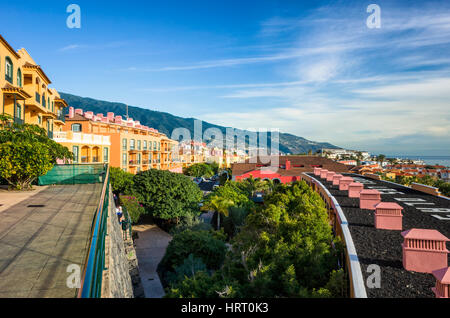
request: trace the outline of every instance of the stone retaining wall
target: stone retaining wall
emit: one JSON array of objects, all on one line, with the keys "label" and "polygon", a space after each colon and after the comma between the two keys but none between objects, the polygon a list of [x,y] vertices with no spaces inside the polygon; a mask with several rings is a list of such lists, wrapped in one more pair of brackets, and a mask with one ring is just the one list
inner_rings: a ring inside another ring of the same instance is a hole
[{"label": "stone retaining wall", "polygon": [[131,239],[126,240],[131,242],[126,243],[124,242],[122,230],[117,218],[115,211],[115,205],[112,197],[112,193],[110,193],[109,215],[107,221],[107,233],[105,245],[105,269],[103,273],[102,290],[102,298],[134,298],[133,284],[130,274],[133,270],[133,266],[137,267],[137,262],[132,259],[137,257]]}]

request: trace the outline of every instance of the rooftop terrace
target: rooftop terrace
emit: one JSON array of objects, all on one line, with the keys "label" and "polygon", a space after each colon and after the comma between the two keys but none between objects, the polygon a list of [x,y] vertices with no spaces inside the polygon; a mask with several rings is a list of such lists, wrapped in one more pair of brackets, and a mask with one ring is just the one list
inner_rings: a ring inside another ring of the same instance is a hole
[{"label": "rooftop terrace", "polygon": [[377,229],[374,225],[374,210],[360,209],[359,204],[359,198],[348,198],[348,191],[342,191],[333,183],[311,173],[306,173],[310,177],[319,182],[336,200],[345,215],[361,268],[364,283],[373,272],[368,270],[368,265],[375,264],[381,267],[381,288],[369,288],[365,286],[367,297],[374,298],[423,298],[435,296],[431,288],[435,286],[436,280],[433,275],[405,270],[403,264],[402,244],[404,239],[400,232],[415,228],[422,229],[433,229],[438,231],[446,237],[450,237],[450,202],[449,198],[435,196],[414,190],[401,185],[384,181],[375,180],[353,174],[342,174],[353,178],[355,182],[363,183],[365,189],[375,189],[381,192],[381,202],[391,202],[399,204],[403,209],[402,231]]},{"label": "rooftop terrace", "polygon": [[14,196],[24,196],[8,192],[0,192],[0,204],[7,208],[0,209],[0,298],[5,297],[76,297],[78,289],[67,288],[66,282],[69,275],[66,270],[68,265],[77,264],[83,269],[90,242],[91,226],[98,204],[102,188],[101,182],[94,184],[60,185],[46,188],[9,207],[8,202],[14,200]]}]

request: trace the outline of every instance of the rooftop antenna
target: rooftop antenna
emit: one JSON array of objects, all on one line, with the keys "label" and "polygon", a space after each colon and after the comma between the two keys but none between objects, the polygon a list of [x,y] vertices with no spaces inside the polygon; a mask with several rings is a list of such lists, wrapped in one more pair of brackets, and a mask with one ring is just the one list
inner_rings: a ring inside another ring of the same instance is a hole
[{"label": "rooftop antenna", "polygon": [[125,116],[128,122],[129,117],[128,110],[128,106],[126,103],[126,115]]}]

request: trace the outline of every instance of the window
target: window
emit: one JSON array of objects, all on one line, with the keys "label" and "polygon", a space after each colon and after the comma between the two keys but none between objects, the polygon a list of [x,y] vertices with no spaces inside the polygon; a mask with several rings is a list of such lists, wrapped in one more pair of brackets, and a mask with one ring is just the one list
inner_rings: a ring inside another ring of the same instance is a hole
[{"label": "window", "polygon": [[127,150],[127,139],[123,139],[122,142],[122,148],[123,150]]},{"label": "window", "polygon": [[141,162],[141,153],[138,153],[138,163],[140,166]]},{"label": "window", "polygon": [[137,149],[140,150],[141,150],[141,140],[138,140],[137,143]]},{"label": "window", "polygon": [[13,64],[10,58],[8,57],[6,57],[5,62],[5,79],[12,84],[13,84]]},{"label": "window", "polygon": [[123,154],[122,157],[122,164],[123,166],[127,166],[127,154]]},{"label": "window", "polygon": [[108,161],[108,154],[109,150],[108,147],[105,147],[103,150],[104,163],[107,163]]},{"label": "window", "polygon": [[74,162],[76,163],[78,162],[79,154],[79,147],[77,146],[73,146],[73,150],[72,150],[74,157]]},{"label": "window", "polygon": [[16,106],[16,115],[15,113],[16,118],[20,118],[18,119],[22,118],[21,110],[21,106],[22,105],[18,104]]},{"label": "window", "polygon": [[143,150],[147,150],[147,141],[143,141]]},{"label": "window", "polygon": [[153,150],[155,150],[156,152],[157,148],[157,144],[155,140],[153,143]]},{"label": "window", "polygon": [[38,115],[38,124],[42,124],[42,119],[41,115]]},{"label": "window", "polygon": [[17,72],[17,86],[22,87],[22,75],[20,67]]},{"label": "window", "polygon": [[72,131],[75,132],[81,132],[81,124],[72,124]]},{"label": "window", "polygon": [[45,109],[46,106],[46,101],[45,94],[43,94],[42,97],[42,104]]},{"label": "window", "polygon": [[162,150],[161,149],[161,144],[162,143],[158,142],[158,151]]},{"label": "window", "polygon": [[132,139],[130,141],[130,150],[134,150],[135,148],[135,141],[136,140]]}]

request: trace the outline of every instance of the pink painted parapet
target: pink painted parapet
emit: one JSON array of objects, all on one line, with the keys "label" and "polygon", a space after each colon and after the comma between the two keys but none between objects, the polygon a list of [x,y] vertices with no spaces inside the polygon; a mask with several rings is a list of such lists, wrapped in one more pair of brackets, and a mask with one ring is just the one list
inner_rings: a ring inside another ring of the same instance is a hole
[{"label": "pink painted parapet", "polygon": [[381,202],[381,193],[377,190],[369,189],[365,189],[360,192],[360,209],[364,209],[375,210],[375,206],[379,203]]},{"label": "pink painted parapet", "polygon": [[404,242],[402,243],[403,253],[403,266],[406,270],[425,273],[432,273],[433,271],[448,267],[448,251],[446,247],[446,242],[450,240],[438,231],[429,229],[411,229],[400,233],[404,238]]},{"label": "pink painted parapet", "polygon": [[349,177],[342,177],[339,181],[339,189],[340,191],[344,191],[348,190],[348,185],[353,182],[353,178]]},{"label": "pink painted parapet", "polygon": [[364,185],[362,183],[354,182],[353,182],[348,185],[348,196],[351,198],[359,198],[360,192],[364,189]]},{"label": "pink painted parapet", "polygon": [[340,179],[343,178],[343,175],[339,174],[335,174],[333,177],[333,185],[335,185],[339,186]]},{"label": "pink painted parapet", "polygon": [[403,208],[399,204],[392,202],[382,202],[375,206],[376,210],[375,215],[375,228],[379,229],[392,230],[402,230],[402,212]]},{"label": "pink painted parapet", "polygon": [[326,180],[329,182],[331,182],[333,178],[333,176],[337,173],[330,171],[326,174]]},{"label": "pink painted parapet", "polygon": [[433,275],[436,279],[436,286],[432,288],[432,289],[435,294],[436,298],[450,298],[450,267],[446,267],[432,272]]},{"label": "pink painted parapet", "polygon": [[325,179],[327,174],[329,171],[325,169],[322,169],[320,172],[320,178]]},{"label": "pink painted parapet", "polygon": [[320,176],[320,171],[321,173],[322,168],[316,168],[318,167],[314,168],[314,175],[316,176]]}]

